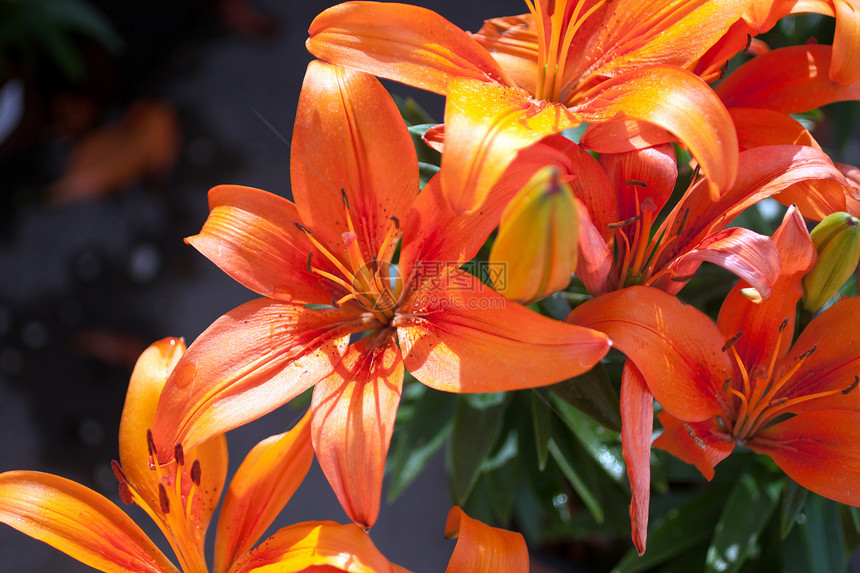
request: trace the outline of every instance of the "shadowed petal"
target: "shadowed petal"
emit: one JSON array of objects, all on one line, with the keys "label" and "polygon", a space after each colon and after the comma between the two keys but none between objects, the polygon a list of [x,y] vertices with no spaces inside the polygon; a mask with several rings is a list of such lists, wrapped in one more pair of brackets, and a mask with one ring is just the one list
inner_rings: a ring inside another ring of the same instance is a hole
[{"label": "shadowed petal", "polygon": [[310,434],[310,411],[289,431],[263,440],[250,451],[232,479],[222,506],[216,535],[215,548],[214,571],[225,572],[236,558],[250,549],[273,522],[305,477],[313,460],[313,451]]},{"label": "shadowed petal", "polygon": [[[686,145],[711,180],[721,190],[728,189],[734,181],[738,169],[737,142],[734,127],[728,112],[707,84],[689,72],[673,67],[651,67],[632,71],[601,83],[599,92],[572,109],[582,115],[582,121],[595,122],[623,119],[633,119],[646,121],[672,132],[679,141]],[[591,146],[585,140],[582,145]]]},{"label": "shadowed petal", "polygon": [[546,318],[502,297],[481,283],[475,276],[460,270],[453,270],[424,285],[400,309],[394,320],[407,370],[423,383],[436,389],[452,392],[487,392],[528,388],[555,383],[587,371],[607,353],[609,345],[607,338],[599,333]]},{"label": "shadowed petal", "polygon": [[834,34],[832,62],[830,72],[830,78],[835,82],[841,85],[849,85],[860,80],[860,30],[860,4],[855,0],[833,0],[833,4],[836,14],[836,29]]},{"label": "shadowed petal", "polygon": [[695,466],[709,482],[713,478],[715,465],[727,457],[733,450],[735,442],[720,431],[715,418],[701,422],[685,422],[671,415],[667,412],[662,412],[658,417],[663,427],[663,433],[655,440],[654,445],[668,452],[682,460]]},{"label": "shadowed petal", "polygon": [[646,544],[650,497],[650,465],[651,439],[653,431],[654,400],[641,373],[631,361],[626,361],[622,375],[621,398],[622,429],[621,436],[623,456],[627,466],[627,472],[632,494],[629,511],[630,515],[633,542],[640,556],[645,552]]},{"label": "shadowed petal", "polygon": [[277,408],[325,377],[339,361],[350,333],[365,328],[352,312],[332,309],[309,309],[302,306],[275,302],[268,299],[259,299],[245,304],[222,316],[202,333],[177,365],[164,390],[155,417],[153,431],[160,460],[165,461],[171,457],[174,444],[181,443],[188,447],[257,418]]},{"label": "shadowed petal", "polygon": [[13,471],[0,474],[0,521],[30,536],[54,547],[87,565],[103,571],[152,572],[176,572],[177,570],[134,522],[116,506],[103,496],[75,482],[53,475],[36,472]]},{"label": "shadowed petal", "polygon": [[787,114],[807,111],[832,102],[860,99],[860,80],[844,85],[834,83],[830,78],[832,47],[824,45],[802,45],[778,49],[757,57],[742,65],[730,75],[715,90],[728,107],[767,108]]},{"label": "shadowed petal", "polygon": [[404,571],[387,560],[373,544],[368,534],[353,523],[342,525],[331,521],[315,521],[300,523],[282,528],[251,551],[239,558],[231,569],[229,573],[296,573],[308,570],[339,571],[350,573],[382,573]]},{"label": "shadowed petal", "polygon": [[304,226],[334,255],[346,260],[345,253],[351,231],[348,219],[352,222],[357,243],[365,261],[373,261],[392,226],[391,216],[397,220],[405,217],[419,190],[417,157],[410,135],[392,99],[376,78],[368,74],[315,61],[309,64],[300,95],[291,149],[291,179],[293,196]]},{"label": "shadowed petal", "polygon": [[[328,281],[321,281],[319,276],[308,271],[308,258],[313,248],[306,234],[295,225],[301,222],[294,203],[271,193],[253,188],[222,184],[209,191],[210,215],[199,234],[185,240],[235,280],[258,294],[286,302],[329,304],[334,293],[330,289]],[[315,267],[328,270],[327,261],[318,256],[312,261]]]},{"label": "shadowed petal", "polygon": [[684,305],[675,297],[655,288],[638,286],[604,294],[584,303],[573,310],[566,321],[598,330],[607,334],[615,347],[625,354],[636,366],[646,381],[651,392],[664,409],[685,420],[700,421],[730,410],[723,405],[720,390],[724,380],[730,376],[731,365],[725,353],[720,350],[724,342],[721,334],[711,319],[691,306]]},{"label": "shadowed petal", "polygon": [[401,394],[404,372],[400,351],[390,336],[378,341],[372,334],[351,345],[329,376],[318,383],[314,391],[311,409],[313,445],[319,462],[347,515],[360,527],[369,528],[375,523],[379,510],[385,461],[394,427],[394,421]]},{"label": "shadowed petal", "polygon": [[311,24],[306,47],[316,57],[331,63],[359,69],[372,74],[445,95],[452,78],[468,78],[510,85],[498,64],[480,44],[468,34],[435,12],[421,7],[404,4],[369,2],[345,2],[326,10],[316,17]]},{"label": "shadowed petal", "polygon": [[445,529],[446,538],[458,538],[456,546],[446,569],[446,573],[521,573],[529,570],[529,559],[527,547],[523,536],[519,533],[489,526],[478,520],[469,517],[461,508],[454,506],[449,512]]},{"label": "shadowed petal", "polygon": [[857,439],[860,428],[860,412],[847,410],[821,410],[801,413],[794,417],[761,430],[748,444],[751,450],[770,456],[793,480],[810,490],[835,501],[860,507],[860,490],[857,486],[860,481],[860,450]]}]

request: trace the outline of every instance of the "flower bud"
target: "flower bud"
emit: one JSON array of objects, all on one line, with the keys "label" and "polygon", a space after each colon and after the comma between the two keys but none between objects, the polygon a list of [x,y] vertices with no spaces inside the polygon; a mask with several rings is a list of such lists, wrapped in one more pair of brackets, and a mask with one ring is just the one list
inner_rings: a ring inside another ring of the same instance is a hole
[{"label": "flower bud", "polygon": [[804,277],[803,282],[804,292],[802,302],[805,309],[810,312],[816,312],[833,296],[857,268],[860,261],[860,220],[844,212],[837,212],[826,217],[811,231],[810,236],[818,253],[817,263],[811,272]]},{"label": "flower bud", "polygon": [[561,171],[555,166],[540,168],[508,205],[502,215],[498,235],[490,252],[490,260],[494,268],[504,268],[505,272],[494,273],[494,285],[499,293],[507,298],[528,304],[567,287],[576,266],[578,230],[577,203],[570,185],[562,179]]}]

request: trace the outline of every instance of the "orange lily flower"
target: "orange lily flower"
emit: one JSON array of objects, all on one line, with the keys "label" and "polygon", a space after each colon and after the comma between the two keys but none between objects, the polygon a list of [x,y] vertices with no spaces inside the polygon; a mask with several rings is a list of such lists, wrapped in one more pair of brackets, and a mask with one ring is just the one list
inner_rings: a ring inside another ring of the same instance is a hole
[{"label": "orange lily flower", "polygon": [[[156,414],[154,433],[162,460],[168,459],[176,442],[188,447],[261,416],[315,385],[311,411],[313,444],[321,466],[349,517],[364,528],[374,525],[379,509],[383,471],[403,382],[404,367],[426,385],[448,392],[487,392],[519,389],[555,383],[588,370],[609,350],[604,334],[548,319],[500,296],[458,266],[472,258],[497,222],[503,203],[468,217],[457,217],[446,207],[435,177],[419,196],[416,153],[407,130],[391,98],[373,75],[312,61],[301,92],[292,149],[291,174],[295,203],[263,191],[233,186],[217,187],[210,192],[211,213],[200,234],[187,240],[231,276],[263,296],[222,316],[197,339],[169,379]],[[532,173],[513,174],[502,196],[510,197]],[[403,240],[397,272],[391,261],[402,235]],[[367,334],[350,344],[351,335]]]},{"label": "orange lily flower", "polygon": [[546,139],[543,145],[559,150],[553,160],[569,182],[576,197],[587,208],[580,210],[579,260],[576,273],[588,291],[595,296],[635,284],[654,286],[672,294],[679,292],[704,261],[720,265],[746,280],[766,299],[779,270],[778,254],[769,238],[740,227],[727,228],[731,221],[746,208],[793,185],[812,183],[833,185],[841,195],[848,184],[840,170],[818,149],[796,145],[764,146],[744,151],[739,156],[739,173],[734,185],[724,190],[716,202],[711,199],[706,178],[696,179],[659,225],[655,224],[673,191],[678,174],[673,147],[665,145],[618,154],[602,154],[597,161],[581,148],[560,136]]},{"label": "orange lily flower", "polygon": [[769,299],[755,303],[748,295],[749,284],[740,280],[725,299],[716,324],[703,313],[654,288],[633,287],[598,297],[573,310],[568,320],[607,332],[628,358],[622,383],[623,440],[633,494],[631,513],[636,546],[644,552],[648,510],[649,464],[653,409],[651,395],[664,407],[659,417],[665,430],[654,444],[695,465],[710,480],[716,464],[730,454],[736,442],[771,457],[791,478],[810,490],[845,504],[860,505],[860,449],[855,438],[860,428],[860,355],[860,334],[855,326],[860,318],[860,298],[843,299],[811,321],[792,345],[797,302],[802,294],[802,277],[814,266],[816,253],[802,217],[792,208],[773,237],[781,256],[781,271]]},{"label": "orange lily flower", "polygon": [[[676,139],[687,145],[706,173],[719,187],[728,187],[735,177],[737,162],[735,133],[726,110],[702,80],[687,71],[728,29],[743,14],[747,1],[664,0],[659,2],[636,0],[594,1],[526,0],[530,14],[490,20],[473,36],[428,9],[403,4],[349,1],[324,11],[311,23],[307,48],[315,57],[446,95],[445,126],[445,152],[442,161],[442,188],[449,203],[458,212],[470,212],[483,203],[490,189],[519,150],[545,136],[585,122],[612,122],[622,124],[648,122],[664,142]],[[602,137],[597,151],[619,151],[642,146],[641,137],[615,131],[611,137]]]},{"label": "orange lily flower", "polygon": [[[235,474],[222,507],[216,535],[214,571],[236,573],[264,566],[276,567],[280,571],[300,571],[315,565],[359,573],[403,570],[389,563],[356,524],[341,525],[330,521],[304,522],[283,528],[255,548],[251,548],[271,524],[306,475],[313,458],[308,414],[291,431],[266,439],[253,448]],[[206,530],[222,490],[227,468],[226,440],[222,434],[188,451],[177,446],[175,459],[167,464],[158,464],[154,457],[151,429],[157,401],[168,376],[186,348],[180,339],[165,339],[150,346],[139,359],[131,378],[120,427],[120,463],[113,462],[114,471],[120,482],[120,495],[125,503],[136,503],[158,524],[173,549],[183,572],[207,572],[203,549]],[[0,521],[49,544],[84,563],[102,571],[155,572],[179,571],[125,513],[103,496],[75,482],[54,475],[29,471],[13,471],[0,474]]]}]

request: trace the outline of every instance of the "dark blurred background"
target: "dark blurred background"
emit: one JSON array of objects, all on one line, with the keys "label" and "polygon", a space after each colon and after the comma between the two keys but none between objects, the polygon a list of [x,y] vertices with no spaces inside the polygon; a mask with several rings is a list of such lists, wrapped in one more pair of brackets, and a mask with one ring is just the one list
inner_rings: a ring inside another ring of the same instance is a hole
[{"label": "dark blurred background", "polygon": [[[27,469],[51,472],[79,481],[118,502],[116,482],[108,463],[118,457],[117,430],[131,368],[141,350],[164,336],[183,336],[188,343],[220,315],[257,295],[239,286],[181,240],[199,230],[208,213],[207,189],[222,182],[255,186],[289,197],[289,141],[304,70],[311,57],[303,47],[308,26],[317,13],[336,2],[298,2],[290,0],[0,0],[0,471]],[[384,505],[371,537],[387,558],[417,572],[443,570],[455,543],[443,539],[444,521],[451,503],[441,455],[393,505]],[[4,525],[0,527],[0,572],[91,570]],[[275,527],[306,520],[348,521],[316,464]],[[228,436],[234,469],[256,441],[290,427],[301,412],[288,406]],[[491,15],[475,3],[439,0],[419,3],[436,10],[466,29],[477,30],[484,17],[520,13],[526,8],[519,0],[496,2]],[[388,84],[397,94],[414,96],[441,121],[443,98]],[[128,510],[163,548],[163,541],[144,513],[133,507]]]}]

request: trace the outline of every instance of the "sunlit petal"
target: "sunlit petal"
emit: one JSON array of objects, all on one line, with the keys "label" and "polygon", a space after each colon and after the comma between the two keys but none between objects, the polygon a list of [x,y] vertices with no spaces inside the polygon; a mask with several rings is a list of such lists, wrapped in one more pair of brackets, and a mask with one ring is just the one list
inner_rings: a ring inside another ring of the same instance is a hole
[{"label": "sunlit petal", "polygon": [[329,376],[318,382],[314,390],[312,407],[312,428],[313,446],[320,464],[347,515],[362,528],[370,528],[377,519],[381,499],[382,481],[386,458],[394,427],[394,422],[403,384],[403,362],[397,346],[391,338],[378,341],[371,335],[351,345]]},{"label": "sunlit petal", "polygon": [[233,561],[252,547],[272,523],[296,490],[308,472],[314,457],[310,433],[310,410],[289,432],[272,436],[260,442],[247,455],[232,479],[222,506],[216,535],[214,569],[217,573],[227,571]]},{"label": "sunlit petal", "polygon": [[833,0],[833,4],[836,14],[836,27],[833,43],[833,53],[830,72],[830,78],[835,82],[841,85],[849,85],[860,81],[860,4],[855,0]]},{"label": "sunlit petal", "polygon": [[436,13],[425,8],[404,4],[369,2],[344,2],[323,12],[315,18],[310,27],[306,47],[316,57],[332,63],[364,70],[377,76],[395,80],[444,95],[452,78],[469,78],[485,81],[507,83],[504,73],[489,53],[471,36]]},{"label": "sunlit petal", "polygon": [[529,559],[527,547],[523,536],[519,533],[489,526],[478,520],[471,518],[460,508],[456,506],[449,511],[445,529],[445,536],[450,539],[457,536],[458,540],[453,553],[446,569],[446,573],[521,573],[529,570]]},{"label": "sunlit petal", "polygon": [[176,572],[177,570],[131,519],[105,497],[71,480],[37,472],[15,471],[0,474],[0,521],[36,539],[43,541],[87,565],[103,571],[130,572]]},{"label": "sunlit petal", "polygon": [[406,367],[418,380],[436,389],[453,392],[486,392],[527,388],[550,384],[578,375],[590,369],[608,350],[608,341],[602,334],[546,318],[502,297],[481,283],[474,275],[457,270],[439,277],[416,292],[398,312],[395,321]]},{"label": "sunlit petal", "polygon": [[165,461],[172,457],[173,444],[182,443],[188,448],[208,438],[243,424],[273,410],[302,392],[330,373],[338,362],[351,332],[364,329],[359,318],[345,310],[319,309],[258,299],[245,304],[222,316],[202,333],[177,365],[163,392],[156,414],[153,430],[159,457]]}]

